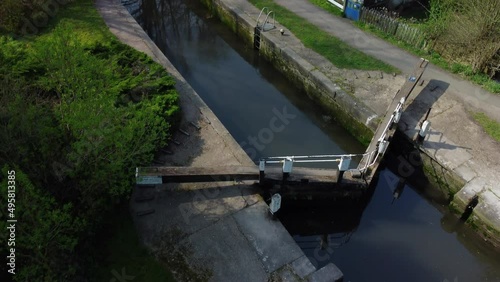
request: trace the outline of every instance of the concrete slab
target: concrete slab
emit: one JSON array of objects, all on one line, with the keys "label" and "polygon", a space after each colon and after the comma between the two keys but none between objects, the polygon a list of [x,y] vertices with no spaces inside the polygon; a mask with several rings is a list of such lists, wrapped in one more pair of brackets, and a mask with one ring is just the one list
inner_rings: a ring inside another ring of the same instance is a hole
[{"label": "concrete slab", "polygon": [[264,201],[262,197],[260,196],[259,191],[260,188],[253,183],[250,183],[248,180],[247,182],[239,186],[241,194],[243,198],[248,206],[252,205],[260,201]]},{"label": "concrete slab", "polygon": [[465,185],[459,192],[455,194],[453,201],[454,202],[460,207],[464,205],[465,204],[466,206],[475,195],[479,194],[491,186],[490,185],[488,179],[486,179],[482,177],[476,177]]},{"label": "concrete slab", "polygon": [[[471,216],[475,220],[475,224],[481,227],[481,235],[488,239],[493,238],[497,238],[500,233],[500,195],[492,191],[492,189],[488,189],[480,195],[478,205],[475,207]],[[497,240],[493,240],[492,242],[496,247],[500,247],[500,242]]]},{"label": "concrete slab", "polygon": [[445,147],[449,149],[439,150],[436,154],[436,156],[442,165],[443,165],[449,169],[452,170],[472,159],[474,156],[465,149],[457,147],[453,148],[455,145],[451,143],[443,143],[437,146]]},{"label": "concrete slab", "polygon": [[303,251],[299,247],[283,226],[278,220],[273,220],[268,214],[268,207],[264,202],[259,202],[254,205],[244,209],[234,214],[233,215],[241,231],[254,248],[258,255],[267,272],[270,273],[274,271],[304,255]]},{"label": "concrete slab", "polygon": [[216,223],[190,236],[187,240],[192,248],[194,254],[190,262],[197,265],[208,267],[212,270],[212,274],[211,281],[246,281],[250,282],[257,281],[268,281],[268,276],[259,258],[252,245],[246,239],[239,229],[233,217],[227,216]]},{"label": "concrete slab", "polygon": [[497,227],[496,229],[500,232],[500,194],[496,193],[490,189],[485,190],[480,196],[479,203],[474,210],[474,213],[480,213],[484,214],[489,221],[491,221],[492,225]]},{"label": "concrete slab", "polygon": [[330,263],[325,266],[312,274],[311,275],[308,279],[308,281],[313,282],[333,282],[342,281],[343,277],[343,273],[342,272],[335,264],[331,263]]},{"label": "concrete slab", "polygon": [[293,270],[299,277],[303,279],[308,275],[312,273],[317,270],[313,264],[311,262],[306,256],[303,256],[292,262],[291,266]]},{"label": "concrete slab", "polygon": [[[241,192],[238,186],[221,188],[215,187],[211,190],[175,191],[164,190],[157,192],[154,200],[142,203],[135,203],[132,206],[132,212],[141,209],[155,209],[156,213],[141,218],[136,221],[138,225],[148,230],[169,229],[175,227],[179,228],[188,234],[192,234],[243,208],[247,206],[245,199],[241,196]],[[144,239],[148,241],[154,238],[148,235]]]},{"label": "concrete slab", "polygon": [[471,180],[477,176],[477,174],[474,169],[474,167],[473,160],[468,160],[468,161],[457,167],[453,170],[455,173],[467,182],[471,181]]}]

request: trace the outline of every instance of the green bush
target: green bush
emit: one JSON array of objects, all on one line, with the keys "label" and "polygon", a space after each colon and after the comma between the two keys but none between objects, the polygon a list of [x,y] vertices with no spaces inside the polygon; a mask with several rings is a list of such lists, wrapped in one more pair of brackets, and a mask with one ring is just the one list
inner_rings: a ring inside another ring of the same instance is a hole
[{"label": "green bush", "polygon": [[[96,231],[102,228],[102,220],[115,204],[128,199],[133,184],[135,167],[147,165],[152,161],[155,151],[167,142],[172,128],[180,117],[177,93],[174,88],[175,82],[164,69],[146,56],[119,42],[103,30],[102,21],[90,22],[78,25],[83,31],[76,29],[71,17],[79,17],[77,10],[95,20],[96,11],[89,2],[83,0],[71,8],[72,14],[38,36],[15,39],[5,36],[0,37],[0,146],[0,163],[15,167],[22,180],[21,187],[27,193],[21,195],[26,214],[20,214],[30,230],[18,252],[19,257],[30,257],[23,260],[16,279],[20,281],[71,281],[78,277],[86,277],[81,267],[90,261],[89,255]],[[63,230],[56,234],[56,226],[58,219]],[[5,193],[1,192],[0,201],[6,202]],[[92,37],[93,31],[105,36]],[[50,240],[50,234],[55,234],[57,239]],[[44,246],[41,254],[40,243]],[[37,220],[44,221],[35,225]]]},{"label": "green bush", "polygon": [[16,0],[3,0],[0,4],[0,30],[3,29],[9,32],[17,32],[25,15],[25,7],[22,1]]}]

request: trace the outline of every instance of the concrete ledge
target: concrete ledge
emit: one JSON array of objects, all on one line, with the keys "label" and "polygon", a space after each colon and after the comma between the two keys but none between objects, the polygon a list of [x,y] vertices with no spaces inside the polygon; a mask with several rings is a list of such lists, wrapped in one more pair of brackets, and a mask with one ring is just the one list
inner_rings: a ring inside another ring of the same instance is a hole
[{"label": "concrete ledge", "polygon": [[308,281],[313,282],[335,282],[342,281],[343,277],[343,274],[339,268],[332,263],[330,263],[325,266],[312,274],[308,279]]},{"label": "concrete ledge", "polygon": [[317,270],[314,266],[306,256],[303,256],[292,262],[291,266],[292,266],[294,272],[302,279],[303,279],[307,276]]},{"label": "concrete ledge", "polygon": [[238,224],[241,231],[250,243],[255,249],[259,257],[267,272],[271,273],[285,265],[303,256],[304,254],[297,244],[279,221],[271,219],[268,215],[268,207],[264,202],[259,202],[252,206],[244,209],[234,214],[233,216]]},{"label": "concrete ledge", "polygon": [[[428,135],[424,141],[423,145],[419,147],[426,175],[432,177],[435,185],[444,195],[451,196],[450,208],[459,216],[466,211],[468,205],[475,196],[479,196],[479,204],[474,209],[467,222],[481,236],[487,240],[496,247],[500,247],[500,197],[493,192],[496,184],[490,179],[481,175],[473,169],[478,166],[474,162],[473,156],[450,140],[443,136],[438,136]],[[399,129],[402,130],[410,141],[418,132],[417,122],[406,114],[404,114],[402,120],[405,123],[399,124]],[[445,144],[454,150],[440,148],[437,144]]]}]

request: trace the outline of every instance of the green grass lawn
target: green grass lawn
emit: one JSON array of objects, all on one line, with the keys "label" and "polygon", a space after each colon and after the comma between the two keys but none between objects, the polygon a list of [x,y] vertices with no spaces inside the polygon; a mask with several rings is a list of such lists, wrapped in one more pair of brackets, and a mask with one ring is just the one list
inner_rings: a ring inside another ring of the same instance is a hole
[{"label": "green grass lawn", "polygon": [[473,113],[473,116],[476,121],[483,127],[487,134],[488,134],[495,140],[499,142],[500,142],[500,123],[497,122],[488,117],[486,114],[482,113]]},{"label": "green grass lawn", "polygon": [[307,47],[313,50],[328,59],[331,63],[340,68],[366,70],[380,70],[389,73],[400,73],[398,69],[363,53],[351,47],[339,39],[320,29],[306,20],[300,17],[283,7],[270,0],[250,0],[251,3],[260,9],[266,7],[275,12],[278,21],[295,35]]}]

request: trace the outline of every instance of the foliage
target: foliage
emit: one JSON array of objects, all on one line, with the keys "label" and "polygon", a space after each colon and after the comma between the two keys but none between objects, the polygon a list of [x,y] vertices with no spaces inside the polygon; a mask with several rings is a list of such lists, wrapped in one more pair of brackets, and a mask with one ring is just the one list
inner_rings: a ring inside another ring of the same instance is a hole
[{"label": "foliage", "polygon": [[313,50],[323,56],[336,66],[340,68],[350,69],[373,70],[380,70],[388,73],[399,72],[399,70],[379,60],[367,55],[348,45],[339,39],[322,30],[309,22],[271,0],[251,0],[250,2],[258,8],[267,7],[279,16],[278,21],[300,39],[305,46]]},{"label": "foliage", "polygon": [[432,63],[442,68],[458,74],[462,75],[477,84],[482,86],[487,90],[493,93],[500,93],[500,83],[497,82],[484,73],[478,73],[473,71],[470,65],[456,62],[452,63],[435,51],[418,49],[378,29],[375,26],[356,21],[355,25],[364,30],[374,34],[392,44],[408,51],[419,56],[427,59]]},{"label": "foliage", "polygon": [[[22,281],[70,281],[77,277],[85,277],[81,264],[87,263],[90,248],[96,239],[94,234],[102,227],[102,219],[115,204],[127,199],[131,190],[135,167],[150,163],[156,150],[168,141],[170,129],[179,119],[178,96],[174,88],[174,81],[163,68],[144,55],[116,41],[99,18],[90,1],[80,0],[60,12],[41,35],[14,39],[5,35],[0,37],[0,160],[19,171],[20,187],[26,194],[18,194],[23,224],[31,228],[18,253],[24,260],[21,274],[14,277]],[[80,256],[73,256],[76,251]]]},{"label": "foliage", "polygon": [[430,6],[429,11],[428,18],[424,27],[428,36],[430,40],[435,40],[437,36],[445,31],[449,20],[452,15],[452,0],[430,0]]},{"label": "foliage", "polygon": [[0,4],[0,30],[3,29],[9,32],[14,32],[18,30],[21,24],[23,18],[27,12],[24,5],[23,5],[22,1],[16,0],[3,0]]},{"label": "foliage", "polygon": [[[10,167],[4,166],[1,172],[3,176],[7,175],[7,171],[15,170],[15,218],[20,220],[15,226],[15,245],[9,247],[5,244],[0,245],[0,251],[5,254],[10,247],[15,248],[16,258],[16,281],[29,281],[35,278],[43,278],[47,281],[54,281],[58,279],[65,280],[75,274],[73,253],[78,242],[78,235],[83,229],[85,225],[84,221],[73,215],[73,207],[72,203],[60,204],[48,193],[42,189],[35,187],[31,182],[28,176],[16,167]],[[0,186],[2,203],[6,203],[7,189],[7,178],[5,177]],[[2,219],[0,226],[2,232],[6,232],[8,223]]]},{"label": "foliage", "polygon": [[[450,71],[461,75],[482,86],[487,90],[493,93],[500,93],[500,83],[490,78],[495,74],[500,74],[500,50],[498,47],[499,41],[499,14],[498,9],[494,10],[490,13],[486,7],[491,7],[491,1],[487,1],[486,6],[482,6],[480,10],[486,13],[486,16],[491,20],[492,24],[491,34],[494,34],[486,44],[491,48],[482,48],[482,44],[469,39],[470,44],[479,51],[475,55],[466,51],[459,51],[462,55],[454,57],[446,53],[446,50],[454,51],[463,47],[458,44],[452,48],[446,44],[442,46],[438,43],[440,36],[448,32],[448,27],[453,19],[454,15],[458,10],[454,7],[458,4],[452,0],[432,0],[426,21],[418,21],[418,25],[411,20],[406,22],[425,31],[427,40],[430,43],[425,50],[418,49],[397,39],[396,37],[379,30],[375,26],[359,22],[355,23],[359,28],[368,31],[401,48],[427,59],[434,64]],[[325,2],[316,0],[308,0],[312,3],[327,10],[332,14],[338,16],[338,11],[331,11],[325,7]],[[460,22],[456,22],[456,31],[461,31],[466,25]],[[471,58],[476,60],[475,69],[473,64],[471,64]],[[470,7],[471,9],[475,8],[477,0]],[[464,2],[460,0],[461,6],[470,2]],[[483,62],[483,69],[479,67]],[[454,37],[448,35],[452,40]],[[492,58],[487,60],[488,56]],[[496,54],[494,51],[496,47]]]},{"label": "foliage", "polygon": [[427,24],[429,37],[432,39],[434,49],[449,59],[462,63],[464,62],[471,66],[473,73],[481,72],[493,76],[495,72],[500,71],[500,2],[496,0],[435,0],[431,2],[431,10],[429,22]]}]

